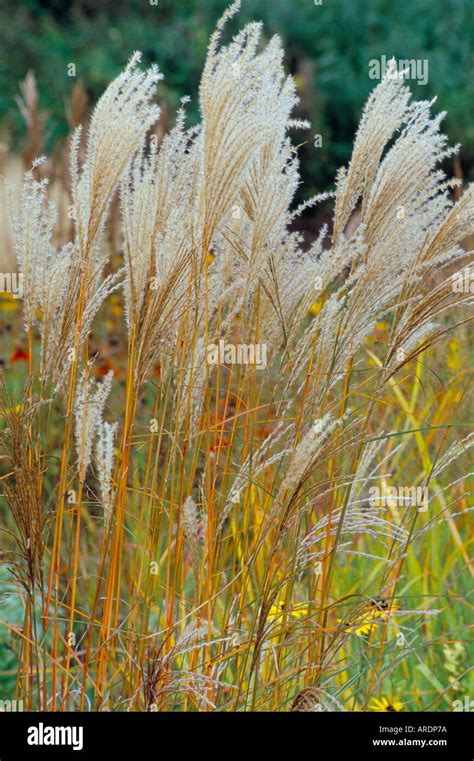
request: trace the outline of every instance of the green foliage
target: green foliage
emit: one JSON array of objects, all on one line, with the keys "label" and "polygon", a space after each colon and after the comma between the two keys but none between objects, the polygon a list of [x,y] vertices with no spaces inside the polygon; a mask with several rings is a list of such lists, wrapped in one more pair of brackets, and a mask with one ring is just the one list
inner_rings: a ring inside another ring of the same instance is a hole
[{"label": "green foliage", "polygon": [[[464,146],[460,157],[465,174],[474,175],[474,25],[470,0],[446,0],[442,3],[425,0],[400,3],[386,0],[324,0],[320,7],[311,0],[244,0],[238,23],[261,17],[267,34],[279,33],[284,39],[288,68],[300,78],[302,101],[300,111],[313,125],[301,158],[305,171],[306,192],[332,184],[337,167],[348,161],[353,134],[364,102],[374,83],[368,77],[369,60],[384,55],[401,59],[429,59],[429,81],[425,87],[412,82],[415,97],[431,98],[438,93],[437,107],[448,111],[445,130]],[[67,63],[76,63],[77,78],[83,81],[93,103],[135,49],[143,50],[145,63],[156,61],[166,76],[158,95],[172,112],[183,95],[195,93],[208,36],[229,0],[158,0],[157,7],[144,0],[28,0],[19,5],[12,0],[6,0],[0,10],[2,37],[0,44],[0,124],[12,134],[14,146],[19,147],[24,126],[14,101],[19,82],[31,67],[37,75],[42,109],[49,110],[50,142],[67,132],[63,105],[76,80],[67,76]],[[316,151],[313,146],[314,133],[322,134],[323,146]],[[195,96],[191,105],[191,118],[198,113]]]},{"label": "green foliage", "polygon": [[12,699],[16,681],[16,671],[18,664],[17,652],[19,648],[19,642],[18,637],[15,644],[9,628],[5,624],[21,628],[24,620],[24,607],[16,584],[5,566],[0,565],[0,606],[2,610],[0,628],[0,700]]}]

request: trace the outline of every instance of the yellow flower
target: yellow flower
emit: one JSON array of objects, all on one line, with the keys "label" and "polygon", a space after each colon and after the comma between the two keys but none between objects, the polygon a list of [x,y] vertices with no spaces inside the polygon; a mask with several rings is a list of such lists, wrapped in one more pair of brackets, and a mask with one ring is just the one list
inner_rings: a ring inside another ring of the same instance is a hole
[{"label": "yellow flower", "polygon": [[[362,636],[370,633],[372,629],[376,627],[379,623],[387,621],[390,617],[388,611],[390,604],[387,599],[376,600],[367,607],[356,621],[348,623],[345,630],[353,633],[358,636]],[[398,605],[392,604],[390,613],[399,609]]]},{"label": "yellow flower", "polygon": [[373,697],[368,705],[369,710],[379,712],[398,712],[402,711],[404,705],[401,701],[393,700],[391,696],[385,697],[383,696],[379,699]]},{"label": "yellow flower", "polygon": [[[269,612],[268,617],[269,620],[275,620],[279,618],[282,618],[285,612],[285,601],[279,601],[276,605],[272,605]],[[288,611],[288,615],[296,619],[302,618],[308,614],[308,609],[305,605],[297,604],[292,608]]]},{"label": "yellow flower", "polygon": [[0,295],[0,311],[8,312],[15,311],[18,306],[17,301],[11,293],[7,292],[2,292]]}]

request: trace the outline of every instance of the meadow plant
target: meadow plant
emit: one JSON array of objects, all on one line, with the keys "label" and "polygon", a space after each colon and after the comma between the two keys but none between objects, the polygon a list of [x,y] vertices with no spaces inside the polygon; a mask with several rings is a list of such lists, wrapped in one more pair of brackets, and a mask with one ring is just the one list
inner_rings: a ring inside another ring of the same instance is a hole
[{"label": "meadow plant", "polygon": [[[457,184],[442,169],[458,149],[449,147],[431,102],[413,102],[403,73],[380,80],[363,110],[350,164],[338,172],[334,191],[293,205],[300,178],[294,132],[309,127],[292,116],[298,99],[294,80],[285,74],[280,38],[263,42],[261,24],[251,22],[226,45],[221,40],[225,24],[239,10],[239,1],[229,8],[211,38],[199,91],[200,123],[187,127],[185,97],[171,132],[157,139],[156,68],[141,72],[137,53],[95,106],[86,137],[76,128],[70,150],[72,236],[60,240],[57,211],[46,178],[28,169],[19,194],[10,196],[11,235],[25,294],[21,303],[29,377],[5,375],[0,406],[5,561],[25,596],[25,625],[19,633],[17,696],[28,709],[167,710],[366,710],[372,697],[396,688],[416,709],[450,699],[432,670],[435,650],[464,637],[462,621],[454,619],[443,593],[462,602],[471,575],[466,551],[468,450],[474,441],[458,422],[467,379],[461,362],[456,383],[441,395],[433,384],[433,345],[442,353],[456,335],[460,352],[473,293],[452,289],[452,271],[467,266],[465,240],[474,233],[474,187],[467,188],[455,204],[451,192]],[[379,510],[369,502],[370,487],[421,487],[429,495],[424,513],[400,502]],[[267,365],[208,363],[208,346],[220,343],[265,347]],[[333,197],[334,221],[309,246],[294,224],[306,208]],[[118,334],[119,354],[108,370],[93,347],[113,330]],[[120,252],[107,235],[107,220],[115,194],[119,194],[122,225]],[[463,677],[449,672],[445,688]]]}]

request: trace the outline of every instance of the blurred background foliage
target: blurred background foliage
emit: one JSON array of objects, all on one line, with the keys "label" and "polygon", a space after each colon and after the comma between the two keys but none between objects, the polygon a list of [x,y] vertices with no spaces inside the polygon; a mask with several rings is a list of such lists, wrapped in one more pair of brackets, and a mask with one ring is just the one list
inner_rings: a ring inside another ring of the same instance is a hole
[{"label": "blurred background foliage", "polygon": [[[300,115],[312,120],[312,132],[298,133],[297,142],[307,141],[301,156],[306,194],[332,186],[337,168],[348,161],[353,137],[364,102],[375,83],[368,77],[369,59],[394,56],[398,59],[429,59],[429,81],[425,87],[410,81],[415,97],[426,99],[438,96],[435,108],[449,111],[444,127],[452,142],[462,142],[460,170],[467,179],[474,177],[474,19],[471,0],[327,0],[319,7],[311,0],[243,0],[241,12],[233,22],[234,30],[249,20],[262,19],[265,35],[280,34],[285,44],[288,68],[296,77],[301,98]],[[82,82],[92,105],[134,50],[142,50],[145,63],[157,62],[166,77],[160,87],[160,101],[164,109],[164,119],[170,122],[182,96],[191,95],[190,120],[197,119],[197,89],[209,35],[229,0],[156,0],[107,0],[21,0],[2,0],[0,15],[0,138],[14,151],[21,151],[26,128],[15,99],[19,92],[19,83],[31,69],[36,73],[41,109],[48,112],[46,150],[67,133],[65,105],[77,80]],[[314,150],[314,134],[322,134],[322,147]],[[68,63],[76,65],[76,78],[68,77]]]}]

